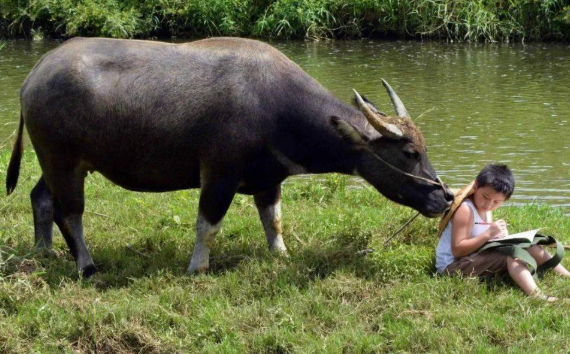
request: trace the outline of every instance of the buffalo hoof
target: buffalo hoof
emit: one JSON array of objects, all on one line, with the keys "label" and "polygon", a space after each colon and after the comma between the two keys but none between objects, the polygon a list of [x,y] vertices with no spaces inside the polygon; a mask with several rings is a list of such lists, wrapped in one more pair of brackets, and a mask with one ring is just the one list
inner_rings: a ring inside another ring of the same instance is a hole
[{"label": "buffalo hoof", "polygon": [[276,248],[270,248],[270,252],[271,252],[275,255],[280,257],[289,258],[289,254],[287,249],[285,248],[280,248],[274,247]]},{"label": "buffalo hoof", "polygon": [[276,254],[280,254],[283,255],[288,256],[288,251],[286,246],[281,235],[278,235],[278,236],[271,240],[271,239],[268,240],[269,248],[270,251]]},{"label": "buffalo hoof", "polygon": [[205,249],[197,246],[193,254],[188,268],[186,273],[193,274],[197,274],[206,272],[209,268],[209,249]]},{"label": "buffalo hoof", "polygon": [[88,278],[95,274],[97,271],[97,267],[96,269],[95,265],[89,265],[80,270],[81,276],[84,278]]},{"label": "buffalo hoof", "polygon": [[60,251],[56,251],[50,248],[46,248],[42,247],[43,248],[37,248],[35,252],[39,257],[48,258],[58,258],[62,256],[62,252]]},{"label": "buffalo hoof", "polygon": [[191,265],[190,265],[187,270],[187,273],[190,275],[196,275],[205,273],[209,270],[209,266],[194,267]]}]

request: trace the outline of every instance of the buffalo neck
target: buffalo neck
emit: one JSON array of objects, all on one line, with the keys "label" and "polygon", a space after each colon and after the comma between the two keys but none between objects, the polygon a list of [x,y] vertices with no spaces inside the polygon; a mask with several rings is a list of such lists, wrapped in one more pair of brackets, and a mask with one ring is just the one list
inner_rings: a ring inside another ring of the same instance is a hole
[{"label": "buffalo neck", "polygon": [[288,160],[303,168],[303,173],[327,173],[334,172],[346,174],[355,174],[359,154],[353,148],[350,142],[341,136],[336,128],[331,122],[331,117],[336,116],[349,122],[362,132],[364,128],[365,118],[359,111],[352,107],[343,103],[327,91],[320,90],[311,94],[293,95],[287,110],[278,118],[277,140],[277,148]]}]

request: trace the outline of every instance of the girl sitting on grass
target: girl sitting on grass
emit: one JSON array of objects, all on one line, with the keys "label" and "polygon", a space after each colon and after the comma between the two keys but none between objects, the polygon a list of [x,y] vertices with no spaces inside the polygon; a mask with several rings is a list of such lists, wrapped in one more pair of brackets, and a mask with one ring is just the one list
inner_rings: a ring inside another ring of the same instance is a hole
[{"label": "girl sitting on grass", "polygon": [[[452,208],[444,217],[440,226],[441,236],[436,253],[436,270],[441,274],[449,275],[458,273],[467,276],[487,277],[495,274],[507,272],[519,287],[528,295],[548,301],[556,301],[555,297],[544,295],[539,289],[526,263],[520,259],[509,256],[492,249],[476,252],[490,240],[495,240],[508,236],[507,223],[503,219],[493,222],[492,212],[501,206],[503,202],[509,199],[514,190],[514,177],[510,169],[505,165],[499,165],[491,164],[482,169],[473,183],[463,189],[456,195],[456,199]],[[534,245],[525,250],[536,260],[538,266],[551,259],[550,255],[539,245]],[[565,277],[570,277],[570,273],[559,263],[553,268],[555,272]]]}]

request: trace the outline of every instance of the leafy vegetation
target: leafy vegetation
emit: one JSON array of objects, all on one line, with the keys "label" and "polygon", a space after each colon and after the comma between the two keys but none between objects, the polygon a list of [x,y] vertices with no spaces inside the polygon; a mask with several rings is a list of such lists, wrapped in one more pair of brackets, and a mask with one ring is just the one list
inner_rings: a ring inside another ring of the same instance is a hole
[{"label": "leafy vegetation", "polygon": [[[568,348],[570,327],[567,303],[549,304],[528,298],[506,279],[487,281],[436,276],[434,268],[436,220],[420,218],[388,244],[383,241],[415,213],[411,210],[391,203],[370,188],[341,175],[327,175],[320,179],[288,179],[283,189],[284,236],[291,253],[289,259],[269,254],[252,197],[237,195],[212,250],[211,273],[189,277],[185,272],[192,251],[199,190],[159,194],[131,193],[111,184],[98,174],[89,175],[86,185],[87,210],[84,216],[86,240],[101,271],[90,280],[80,279],[62,237],[55,231],[54,254],[33,254],[33,229],[29,193],[40,174],[36,156],[29,146],[25,151],[20,182],[13,195],[0,199],[0,352],[12,353],[31,352],[165,353],[180,352],[276,353],[407,352],[503,352],[506,346],[512,352],[542,352],[545,347]],[[570,242],[570,224],[564,210],[536,205],[500,208],[498,216],[508,220],[513,231],[540,226],[563,242]],[[548,273],[539,283],[546,293],[570,298],[570,282]],[[0,175],[5,176],[11,148],[6,140],[0,148]]]},{"label": "leafy vegetation", "polygon": [[570,40],[570,5],[567,0],[376,0],[147,0],[3,0],[0,4],[0,33],[13,36],[43,36],[70,37],[79,35],[124,38],[168,37],[173,36],[233,36],[318,39],[327,38],[392,37],[405,38],[438,38],[457,41]]}]

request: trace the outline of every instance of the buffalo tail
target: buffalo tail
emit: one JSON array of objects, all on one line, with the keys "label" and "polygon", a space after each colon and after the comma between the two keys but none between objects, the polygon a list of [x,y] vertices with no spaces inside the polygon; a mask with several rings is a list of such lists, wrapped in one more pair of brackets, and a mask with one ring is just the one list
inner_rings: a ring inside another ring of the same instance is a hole
[{"label": "buffalo tail", "polygon": [[21,162],[22,155],[23,151],[23,137],[24,121],[22,113],[20,115],[20,121],[19,125],[17,138],[14,145],[11,157],[8,168],[7,173],[6,183],[7,195],[10,195],[14,190],[17,184]]}]

